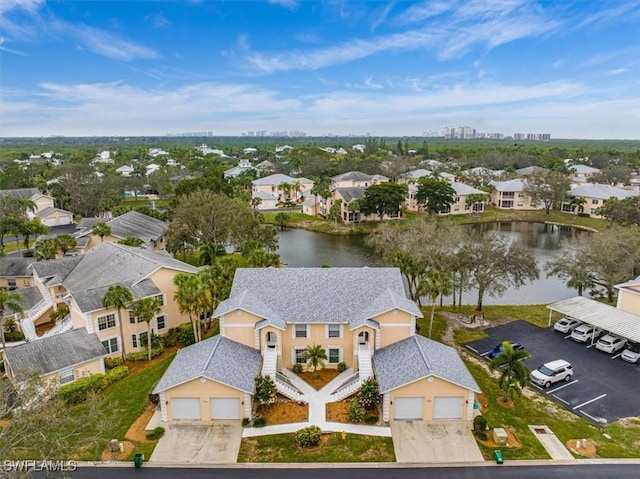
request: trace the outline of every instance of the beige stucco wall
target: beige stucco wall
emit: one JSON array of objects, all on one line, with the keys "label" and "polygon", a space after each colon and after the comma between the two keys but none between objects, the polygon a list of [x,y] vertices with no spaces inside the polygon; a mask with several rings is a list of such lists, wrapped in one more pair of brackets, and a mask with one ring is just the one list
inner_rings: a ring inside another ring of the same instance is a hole
[{"label": "beige stucco wall", "polygon": [[623,289],[619,291],[618,308],[622,310],[630,313],[635,314],[640,316],[640,287],[638,287],[638,293],[630,292]]},{"label": "beige stucco wall", "polygon": [[59,210],[56,210],[41,218],[42,223],[44,224],[46,219],[47,220],[56,218],[56,225],[61,224],[60,221],[61,218],[70,218],[70,222],[69,223],[73,222],[73,215],[72,213]]},{"label": "beige stucco wall", "polygon": [[210,398],[238,398],[240,401],[240,417],[244,417],[244,406],[243,408],[244,393],[241,391],[220,383],[209,380],[203,383],[198,378],[172,388],[165,391],[165,405],[169,422],[173,419],[171,405],[171,398],[200,398],[201,416],[203,421],[211,421],[210,406]]},{"label": "beige stucco wall", "polygon": [[36,211],[38,212],[43,210],[49,207],[53,207],[54,205],[54,201],[52,197],[45,195],[43,195],[34,200],[34,202],[36,207]]},{"label": "beige stucco wall", "polygon": [[[380,346],[381,348],[407,338],[412,335],[411,315],[405,311],[399,310],[392,310],[372,318],[380,324]],[[395,315],[393,311],[396,311]]]},{"label": "beige stucco wall", "polygon": [[[342,361],[346,363],[349,367],[353,366],[353,345],[354,343],[353,334],[348,328],[347,324],[342,325],[342,338],[327,338],[326,329],[326,324],[308,324],[309,337],[305,338],[294,338],[295,325],[289,323],[286,330],[282,334],[282,366],[290,369],[293,365],[293,352],[294,348],[305,348],[311,345],[320,345],[328,352],[329,348],[342,348]],[[325,368],[333,368],[337,367],[337,363],[330,365],[327,359],[325,362]]]},{"label": "beige stucco wall", "polygon": [[491,203],[495,206],[502,209],[525,210],[540,210],[542,205],[538,204],[534,206],[531,205],[531,197],[523,192],[514,192],[514,198],[504,198],[504,200],[509,201],[513,200],[513,206],[509,207],[501,206],[500,202],[502,199],[501,193],[507,193],[505,192],[494,191],[491,194]]},{"label": "beige stucco wall", "polygon": [[401,397],[425,397],[424,405],[423,420],[433,420],[433,406],[435,397],[461,397],[466,398],[462,405],[461,416],[466,419],[467,400],[469,392],[468,389],[433,376],[433,382],[428,382],[427,378],[406,385],[390,392],[391,408],[390,419],[393,420],[395,411],[393,404],[396,398]]},{"label": "beige stucco wall", "polygon": [[29,287],[33,285],[32,276],[0,276],[0,289],[8,289],[9,285],[8,283],[8,279],[11,278],[15,280],[15,284],[17,289],[21,289]]},{"label": "beige stucco wall", "polygon": [[224,315],[221,319],[221,332],[223,336],[240,343],[253,348],[255,347],[255,333],[254,328],[256,323],[263,319],[255,314],[239,309]]},{"label": "beige stucco wall", "polygon": [[[73,367],[74,381],[91,375],[103,372],[103,358],[96,358],[96,359],[82,363]],[[44,376],[41,378],[47,383],[59,386],[59,372],[55,372]]]}]

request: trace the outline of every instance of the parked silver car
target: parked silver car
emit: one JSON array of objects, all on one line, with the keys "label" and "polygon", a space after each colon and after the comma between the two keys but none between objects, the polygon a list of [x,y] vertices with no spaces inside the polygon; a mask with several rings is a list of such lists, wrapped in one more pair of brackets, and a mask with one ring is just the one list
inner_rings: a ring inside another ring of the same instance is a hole
[{"label": "parked silver car", "polygon": [[596,344],[596,349],[603,351],[610,354],[614,354],[623,349],[627,345],[627,341],[624,339],[611,334],[607,334],[599,339]]},{"label": "parked silver car", "polygon": [[569,317],[564,317],[555,323],[554,330],[563,333],[569,333],[582,324],[582,322],[576,319]]},{"label": "parked silver car", "polygon": [[634,343],[636,344],[631,344],[628,348],[623,351],[620,357],[624,360],[631,363],[640,363],[640,343]]},{"label": "parked silver car", "polygon": [[587,324],[582,324],[574,329],[571,334],[571,339],[578,342],[589,342],[598,338],[602,334],[602,330],[591,325]]}]

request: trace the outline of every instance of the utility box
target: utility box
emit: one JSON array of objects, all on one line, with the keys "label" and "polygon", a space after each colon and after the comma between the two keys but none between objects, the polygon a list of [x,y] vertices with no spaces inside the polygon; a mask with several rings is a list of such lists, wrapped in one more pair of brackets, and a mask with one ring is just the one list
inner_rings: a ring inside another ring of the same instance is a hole
[{"label": "utility box", "polygon": [[502,446],[506,446],[508,437],[506,431],[502,428],[494,428],[493,430],[493,434],[494,442],[498,445]]}]

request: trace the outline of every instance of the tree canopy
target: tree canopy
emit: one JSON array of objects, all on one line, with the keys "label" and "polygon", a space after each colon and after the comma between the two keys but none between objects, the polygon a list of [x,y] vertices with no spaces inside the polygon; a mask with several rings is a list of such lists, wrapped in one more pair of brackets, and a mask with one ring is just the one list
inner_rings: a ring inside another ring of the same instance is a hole
[{"label": "tree canopy", "polygon": [[382,221],[384,215],[394,214],[400,211],[401,207],[404,202],[407,195],[408,189],[407,185],[388,182],[372,185],[367,188],[364,193],[364,197],[360,201],[360,205],[361,211],[367,215],[377,213],[380,221]]},{"label": "tree canopy", "polygon": [[435,214],[448,210],[453,202],[456,192],[449,182],[435,178],[429,177],[423,177],[418,180],[418,189],[415,197],[417,202],[430,214]]}]

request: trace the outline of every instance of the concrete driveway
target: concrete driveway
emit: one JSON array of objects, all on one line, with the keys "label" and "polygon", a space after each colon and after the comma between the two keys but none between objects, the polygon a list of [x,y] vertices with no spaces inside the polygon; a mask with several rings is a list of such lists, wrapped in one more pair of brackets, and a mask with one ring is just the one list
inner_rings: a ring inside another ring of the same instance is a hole
[{"label": "concrete driveway", "polygon": [[471,431],[471,423],[462,421],[393,421],[391,426],[393,441],[397,463],[444,463],[467,462],[484,462],[483,457]]},{"label": "concrete driveway", "polygon": [[167,430],[158,443],[151,457],[149,462],[181,464],[187,463],[200,464],[215,464],[236,463],[243,429],[240,421],[217,421],[209,424],[198,422],[176,422],[162,425]]}]

